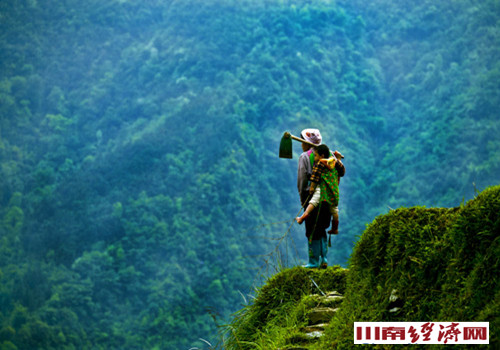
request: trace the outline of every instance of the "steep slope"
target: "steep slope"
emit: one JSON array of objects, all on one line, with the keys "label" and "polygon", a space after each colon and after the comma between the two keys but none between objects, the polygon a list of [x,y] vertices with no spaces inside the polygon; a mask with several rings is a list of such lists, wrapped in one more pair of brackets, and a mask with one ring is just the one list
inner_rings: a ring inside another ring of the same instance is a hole
[{"label": "steep slope", "polygon": [[[332,262],[344,265],[363,226],[390,206],[411,205],[445,206],[473,197],[473,180],[479,189],[495,183],[500,166],[498,154],[499,66],[498,1],[427,1],[417,4],[407,1],[348,1],[212,0],[49,1],[19,0],[0,3],[0,345],[22,348],[84,348],[203,347],[203,339],[216,335],[216,324],[233,312],[256,280],[255,275],[298,209],[295,181],[296,162],[277,158],[278,141],[285,129],[297,133],[305,127],[320,127],[326,143],[344,152],[347,174],[341,185],[341,232],[332,249]],[[307,257],[303,243],[289,260],[299,261]],[[289,238],[303,240],[303,229],[293,225]]]},{"label": "steep slope", "polygon": [[[497,278],[500,271],[500,185],[487,189],[463,206],[452,209],[415,207],[397,209],[376,218],[367,228],[356,245],[347,271],[331,267],[328,272],[318,271],[311,272],[301,268],[286,270],[275,276],[263,287],[253,304],[242,311],[230,328],[227,344],[229,349],[254,349],[271,345],[276,348],[341,349],[352,349],[354,336],[353,328],[356,321],[484,321],[490,323],[490,348],[497,348],[500,343],[500,282]],[[311,321],[311,310],[318,306],[318,299],[309,295],[333,290],[341,292],[344,297],[319,340],[296,335]],[[311,284],[307,277],[313,276],[322,282],[322,276],[341,273],[346,275],[346,280],[331,280],[317,288],[307,288]],[[271,289],[273,296],[287,296],[273,302],[268,301]],[[292,298],[286,291],[291,289],[296,291]],[[296,276],[303,276],[300,281]]]}]

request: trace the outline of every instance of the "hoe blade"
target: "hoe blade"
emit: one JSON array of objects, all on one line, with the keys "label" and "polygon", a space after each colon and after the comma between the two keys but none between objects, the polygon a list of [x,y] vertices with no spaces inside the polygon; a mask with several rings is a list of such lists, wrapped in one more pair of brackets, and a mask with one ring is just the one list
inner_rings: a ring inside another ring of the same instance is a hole
[{"label": "hoe blade", "polygon": [[287,132],[286,131],[281,140],[279,150],[279,157],[282,158],[289,158],[289,159],[293,158],[292,151],[292,139],[290,133]]}]

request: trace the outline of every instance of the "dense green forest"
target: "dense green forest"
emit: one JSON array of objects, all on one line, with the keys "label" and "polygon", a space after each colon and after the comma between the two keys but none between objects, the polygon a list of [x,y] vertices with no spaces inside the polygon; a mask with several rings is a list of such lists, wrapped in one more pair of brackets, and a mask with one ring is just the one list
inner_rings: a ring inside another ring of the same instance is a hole
[{"label": "dense green forest", "polygon": [[291,224],[300,207],[296,186],[296,171],[300,145],[294,144],[295,160],[278,159],[278,144],[284,130],[297,134],[306,127],[320,128],[325,143],[345,154],[346,175],[340,185],[340,233],[329,253],[331,263],[346,266],[354,245],[367,223],[391,208],[414,205],[451,207],[500,180],[500,86],[500,4],[496,0],[378,1],[232,0],[65,1],[7,0],[0,3],[0,279],[0,349],[152,349],[205,348],[218,340],[217,324],[225,323],[266,275],[281,267],[301,264],[307,259],[303,227]]}]

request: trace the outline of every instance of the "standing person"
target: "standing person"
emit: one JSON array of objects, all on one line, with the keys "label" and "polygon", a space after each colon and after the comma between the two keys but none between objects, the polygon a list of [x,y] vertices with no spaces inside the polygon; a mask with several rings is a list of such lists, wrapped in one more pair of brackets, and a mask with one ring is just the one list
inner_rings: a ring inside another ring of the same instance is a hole
[{"label": "standing person", "polygon": [[[327,268],[327,258],[326,258],[328,246],[326,236],[326,230],[329,226],[331,217],[330,210],[330,205],[326,202],[322,202],[319,206],[314,208],[305,219],[306,236],[308,239],[309,262],[304,266],[308,268],[320,267]],[[303,152],[299,157],[297,185],[301,204],[304,208],[307,208],[310,200],[310,181],[314,160],[314,155],[312,146],[302,143]],[[319,146],[322,142],[322,137],[319,129],[306,129],[301,132],[301,137],[305,140],[311,143]],[[344,175],[345,170],[341,162],[338,162],[338,169],[336,164],[337,171],[339,178]],[[337,158],[342,158],[339,153]],[[337,229],[332,226],[332,230]]]},{"label": "standing person", "polygon": [[323,144],[313,149],[314,157],[314,164],[310,181],[310,187],[309,194],[311,198],[303,215],[295,219],[300,225],[320,203],[326,201],[330,206],[330,212],[332,216],[332,229],[327,233],[334,234],[338,234],[338,210],[339,190],[338,186],[341,175],[345,174],[345,169],[341,161],[341,154],[336,151],[332,154],[327,145]]},{"label": "standing person", "polygon": [[[309,262],[303,267],[310,268],[315,268],[326,265],[326,255],[327,251],[326,236],[326,229],[329,225],[330,215],[328,204],[319,210],[321,215],[318,216],[318,208],[315,208],[305,220],[306,232],[306,236],[308,239]],[[310,183],[309,179],[312,174],[313,162],[310,161],[314,158],[313,150],[313,146],[308,144],[302,143],[302,148],[303,152],[299,158],[297,182],[297,186],[302,207],[306,208],[311,198],[309,193],[310,187]],[[322,142],[322,137],[319,129],[305,129],[300,134],[301,138],[315,145],[319,146]],[[319,218],[322,220],[317,220]]]},{"label": "standing person", "polygon": [[[312,164],[311,162],[312,146],[308,144],[302,143],[302,148],[303,152],[299,158],[298,168],[297,185],[301,204],[304,208],[307,207],[309,194],[309,179],[312,173]],[[320,131],[317,129],[304,129],[301,133],[301,138],[318,146],[322,143],[322,137]]]}]

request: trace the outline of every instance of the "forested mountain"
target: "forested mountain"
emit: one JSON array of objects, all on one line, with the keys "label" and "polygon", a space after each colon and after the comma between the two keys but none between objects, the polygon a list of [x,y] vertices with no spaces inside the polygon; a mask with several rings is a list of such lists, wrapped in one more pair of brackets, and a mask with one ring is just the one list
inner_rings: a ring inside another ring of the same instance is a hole
[{"label": "forested mountain", "polygon": [[[241,304],[259,278],[277,255],[290,266],[306,260],[303,226],[290,225],[299,208],[295,179],[300,145],[294,144],[295,160],[278,159],[278,143],[285,130],[298,134],[306,127],[320,128],[325,143],[345,154],[346,177],[341,181],[340,232],[329,254],[331,262],[345,265],[356,240],[368,222],[391,207],[419,205],[450,206],[499,181],[500,161],[499,117],[500,97],[500,4],[496,1],[369,1],[246,0],[55,1],[9,0],[0,3],[0,347],[7,349],[65,348],[122,349],[207,347],[201,339],[217,342],[216,322],[224,322]],[[279,254],[268,256],[284,237]]]}]

